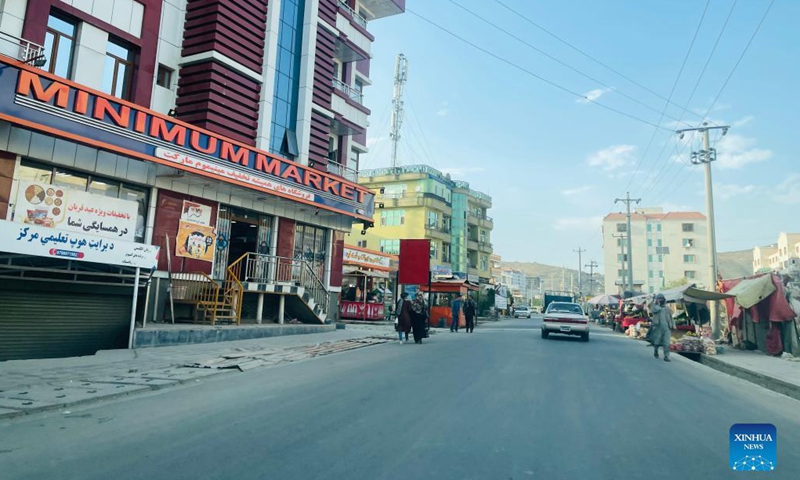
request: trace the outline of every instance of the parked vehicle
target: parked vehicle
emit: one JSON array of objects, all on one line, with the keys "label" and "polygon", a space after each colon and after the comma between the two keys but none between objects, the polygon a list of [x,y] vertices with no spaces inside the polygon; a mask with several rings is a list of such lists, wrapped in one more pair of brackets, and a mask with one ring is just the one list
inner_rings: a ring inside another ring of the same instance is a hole
[{"label": "parked vehicle", "polygon": [[532,315],[532,312],[529,306],[519,306],[514,308],[514,318],[526,318],[530,319]]},{"label": "parked vehicle", "polygon": [[582,308],[579,304],[572,302],[551,302],[546,309],[543,321],[541,332],[542,338],[547,339],[551,333],[580,336],[583,341],[589,342],[589,320]]}]

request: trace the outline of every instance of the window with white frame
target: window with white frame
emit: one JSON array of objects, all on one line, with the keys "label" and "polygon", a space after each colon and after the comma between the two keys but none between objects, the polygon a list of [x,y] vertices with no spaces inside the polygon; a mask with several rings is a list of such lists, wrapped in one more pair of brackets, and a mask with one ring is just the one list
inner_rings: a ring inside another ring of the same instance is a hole
[{"label": "window with white frame", "polygon": [[431,241],[430,244],[430,259],[436,260],[438,257],[438,243],[435,241]]},{"label": "window with white frame", "polygon": [[381,213],[381,226],[399,226],[404,225],[405,221],[405,209],[391,209],[389,210],[383,210]]},{"label": "window with white frame", "polygon": [[683,255],[683,262],[686,263],[696,263],[696,256],[694,255]]},{"label": "window with white frame", "polygon": [[398,239],[381,239],[380,242],[380,251],[384,253],[392,254],[396,255],[400,253],[399,252],[400,240]]},{"label": "window with white frame", "polygon": [[438,212],[432,211],[428,211],[427,214],[427,225],[430,227],[438,227],[439,225],[439,216]]}]

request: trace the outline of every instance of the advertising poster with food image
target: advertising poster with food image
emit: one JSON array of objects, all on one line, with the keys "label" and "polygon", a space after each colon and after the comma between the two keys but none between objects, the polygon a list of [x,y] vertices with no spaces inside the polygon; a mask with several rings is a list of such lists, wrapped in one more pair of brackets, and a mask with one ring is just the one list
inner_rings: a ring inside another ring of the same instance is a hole
[{"label": "advertising poster with food image", "polygon": [[182,208],[181,220],[210,227],[212,208],[209,206],[194,202],[184,200]]},{"label": "advertising poster with food image", "polygon": [[213,227],[198,224],[181,220],[179,224],[178,232],[176,236],[176,256],[211,262],[213,261],[216,239],[216,233]]},{"label": "advertising poster with food image", "polygon": [[77,232],[128,241],[133,241],[135,237],[139,205],[135,202],[93,194],[87,192],[34,181],[20,181],[14,212],[14,221],[20,223]]}]

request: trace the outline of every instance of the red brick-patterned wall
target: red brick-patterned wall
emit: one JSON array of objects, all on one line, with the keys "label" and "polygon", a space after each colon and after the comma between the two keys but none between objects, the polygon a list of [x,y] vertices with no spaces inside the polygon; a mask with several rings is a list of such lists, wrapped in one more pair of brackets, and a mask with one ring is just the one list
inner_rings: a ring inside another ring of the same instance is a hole
[{"label": "red brick-patterned wall", "polygon": [[208,61],[183,67],[180,71],[176,112],[178,118],[193,124],[253,146],[255,142],[258,125],[260,90],[260,84],[215,62]]},{"label": "red brick-patterned wall", "polygon": [[218,203],[192,196],[164,190],[159,190],[158,196],[152,245],[159,245],[161,249],[159,256],[158,270],[167,271],[167,255],[165,235],[169,235],[169,244],[171,255],[172,273],[185,272],[203,272],[211,275],[212,263],[175,256],[176,248],[175,240],[178,229],[184,199],[212,207],[211,225],[216,225]]},{"label": "red brick-patterned wall", "polygon": [[216,51],[257,72],[262,72],[264,50],[268,0],[188,0],[186,8],[186,20],[182,53],[184,57],[204,52]]},{"label": "red brick-patterned wall", "polygon": [[342,285],[343,275],[343,253],[345,232],[333,231],[333,245],[331,255],[331,262],[330,285],[332,287],[339,287]]},{"label": "red brick-patterned wall", "polygon": [[338,9],[338,0],[319,0],[319,17],[323,20],[327,22],[332,26],[336,26],[336,16]]},{"label": "red brick-patterned wall", "polygon": [[315,110],[312,110],[310,143],[309,148],[309,159],[314,163],[313,168],[323,171],[327,171],[329,143],[330,125],[332,119]]},{"label": "red brick-patterned wall", "polygon": [[0,220],[5,220],[7,217],[12,187],[12,183],[16,160],[16,154],[5,152],[0,152]]},{"label": "red brick-patterned wall", "polygon": [[318,26],[317,31],[317,43],[315,55],[314,79],[313,102],[318,105],[327,109],[331,109],[331,102],[333,91],[334,66],[333,62],[336,38],[333,33],[324,28]]},{"label": "red brick-patterned wall", "polygon": [[293,258],[294,254],[294,246],[296,227],[295,220],[282,217],[279,219],[278,232],[277,255],[281,257],[289,258]]}]

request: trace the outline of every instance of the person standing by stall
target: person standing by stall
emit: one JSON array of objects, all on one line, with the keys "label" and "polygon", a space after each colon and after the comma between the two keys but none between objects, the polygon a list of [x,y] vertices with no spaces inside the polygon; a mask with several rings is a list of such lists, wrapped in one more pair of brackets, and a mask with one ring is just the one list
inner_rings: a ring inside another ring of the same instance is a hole
[{"label": "person standing by stall", "polygon": [[412,328],[411,309],[411,303],[408,299],[409,295],[404,291],[397,303],[396,310],[397,320],[396,325],[396,329],[398,333],[400,343],[403,343],[403,336],[405,336],[405,341],[407,341]]},{"label": "person standing by stall", "polygon": [[451,313],[452,317],[450,329],[451,332],[458,332],[460,317],[460,313],[462,308],[463,302],[461,295],[459,293],[454,299],[451,304]]},{"label": "person standing by stall", "polygon": [[411,316],[413,332],[415,343],[421,344],[426,335],[426,327],[428,315],[428,309],[424,300],[424,296],[422,292],[417,292],[414,300],[411,304]]},{"label": "person standing by stall", "polygon": [[666,300],[663,294],[656,294],[654,301],[650,306],[649,310],[651,314],[651,326],[652,334],[651,338],[654,348],[654,357],[659,358],[658,347],[663,347],[664,362],[670,362],[669,355],[669,351],[671,332],[675,325],[670,308],[666,306]]},{"label": "person standing by stall", "polygon": [[463,309],[466,321],[466,331],[471,334],[474,330],[474,327],[476,311],[476,305],[473,299],[468,295],[463,307]]}]

